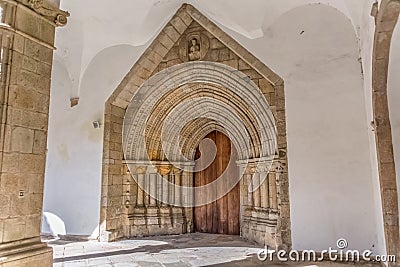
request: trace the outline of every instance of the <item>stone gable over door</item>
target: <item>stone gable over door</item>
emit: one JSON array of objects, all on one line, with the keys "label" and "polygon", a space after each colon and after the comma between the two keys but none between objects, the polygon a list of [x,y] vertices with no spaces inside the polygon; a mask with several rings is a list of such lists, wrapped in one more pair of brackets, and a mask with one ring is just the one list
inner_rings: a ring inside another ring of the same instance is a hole
[{"label": "stone gable over door", "polygon": [[[283,168],[279,170],[281,174],[279,207],[281,220],[279,226],[283,244],[291,246],[289,199],[286,150],[287,148],[286,133],[285,102],[283,80],[270,69],[191,5],[184,4],[164,27],[159,34],[131,69],[107,101],[105,106],[103,155],[102,186],[100,223],[101,239],[105,241],[109,241],[128,236],[129,228],[127,216],[128,212],[125,204],[129,197],[129,180],[130,175],[127,166],[123,163],[124,159],[122,145],[122,131],[125,112],[135,92],[151,77],[157,73],[170,67],[190,61],[205,61],[222,63],[243,73],[257,85],[268,103],[275,119],[278,144],[278,148],[276,153]],[[197,41],[193,44],[193,39]]]}]

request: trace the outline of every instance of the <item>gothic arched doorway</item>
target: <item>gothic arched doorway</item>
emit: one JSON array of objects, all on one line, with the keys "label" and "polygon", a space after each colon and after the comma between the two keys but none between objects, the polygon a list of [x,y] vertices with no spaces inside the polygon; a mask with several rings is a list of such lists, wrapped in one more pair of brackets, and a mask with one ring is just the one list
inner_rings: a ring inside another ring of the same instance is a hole
[{"label": "gothic arched doorway", "polygon": [[[211,151],[210,147],[206,146],[202,148],[197,147],[196,156],[196,164],[194,176],[194,184],[196,187],[205,185],[215,181],[222,175],[226,175],[234,178],[239,175],[239,170],[236,163],[237,159],[237,155],[235,147],[231,145],[230,139],[224,134],[218,131],[213,131],[204,138],[211,140],[215,145],[215,151]],[[231,191],[219,199],[206,205],[200,206],[194,208],[194,223],[195,231],[201,232],[212,233],[236,235],[240,235],[240,188],[238,182]],[[220,184],[215,190],[226,191],[225,184]],[[210,155],[215,156],[210,165],[206,163]],[[195,202],[204,196],[199,195],[195,195]],[[218,192],[211,190],[207,193],[218,195]]]},{"label": "gothic arched doorway", "polygon": [[[209,190],[219,192],[218,185],[223,183],[229,192],[240,181],[240,202],[236,205],[240,210],[240,233],[243,238],[265,244],[274,248],[291,246],[289,193],[287,173],[285,99],[283,80],[249,52],[210,21],[193,7],[185,4],[175,15],[132,68],[106,103],[104,122],[102,206],[101,213],[101,241],[108,241],[126,237],[189,233],[194,231],[194,208],[221,200],[226,193],[210,196]],[[207,134],[216,130],[227,135],[236,148],[238,161],[234,161],[239,169],[238,179],[217,179],[209,185],[194,187],[195,152],[201,141]],[[193,201],[196,194],[206,196],[204,201]],[[193,51],[188,51],[192,40],[197,39]]]}]

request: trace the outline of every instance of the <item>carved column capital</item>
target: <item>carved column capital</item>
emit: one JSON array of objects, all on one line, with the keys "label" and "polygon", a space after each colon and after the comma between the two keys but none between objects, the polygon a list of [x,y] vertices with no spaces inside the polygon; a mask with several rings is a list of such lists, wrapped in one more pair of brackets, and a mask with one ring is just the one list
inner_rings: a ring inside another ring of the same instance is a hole
[{"label": "carved column capital", "polygon": [[176,167],[173,167],[171,172],[176,175],[177,174],[182,174],[183,172],[183,170]]},{"label": "carved column capital", "polygon": [[170,174],[170,173],[172,169],[173,168],[169,165],[159,165],[158,167],[157,165],[158,172],[162,175],[166,175]]},{"label": "carved column capital", "polygon": [[138,174],[145,174],[147,170],[147,166],[137,166],[135,169],[135,173]]},{"label": "carved column capital", "polygon": [[38,14],[42,16],[57,26],[65,26],[67,23],[68,18],[70,15],[70,13],[66,11],[60,10],[60,9],[53,6],[46,1],[44,0],[3,0],[6,2],[16,5],[21,4],[32,10]]},{"label": "carved column capital", "polygon": [[277,160],[279,161],[274,161],[273,168],[272,166],[273,171],[275,171],[277,173],[286,173],[287,171],[287,165],[285,161],[283,161]]}]

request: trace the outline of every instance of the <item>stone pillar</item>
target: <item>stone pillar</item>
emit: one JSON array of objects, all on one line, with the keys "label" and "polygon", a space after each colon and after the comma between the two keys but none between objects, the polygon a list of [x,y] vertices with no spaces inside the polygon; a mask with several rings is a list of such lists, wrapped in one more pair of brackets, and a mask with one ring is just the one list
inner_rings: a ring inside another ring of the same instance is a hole
[{"label": "stone pillar", "polygon": [[169,188],[168,184],[169,178],[171,171],[171,166],[169,165],[162,165],[158,166],[158,173],[162,176],[162,195],[161,201],[162,201],[160,209],[159,207],[160,215],[160,227],[165,229],[165,232],[167,235],[168,231],[167,229],[172,229],[171,212],[169,205],[168,206],[169,196]]},{"label": "stone pillar", "polygon": [[247,204],[249,207],[253,207],[254,206],[253,197],[253,186],[252,175],[247,173],[245,175],[247,182],[248,187],[247,189],[248,193]]},{"label": "stone pillar", "polygon": [[261,185],[261,207],[265,208],[269,208],[269,176],[271,176],[267,173],[263,173],[262,176],[263,174],[262,178],[264,178]]},{"label": "stone pillar", "polygon": [[138,167],[136,168],[137,182],[138,186],[137,191],[137,202],[136,206],[140,207],[143,206],[144,206],[144,195],[145,181],[146,171],[146,167]]},{"label": "stone pillar", "polygon": [[169,175],[168,178],[169,178],[168,191],[168,204],[169,202],[172,206],[175,201],[175,186],[176,174],[174,170],[172,170]]},{"label": "stone pillar", "polygon": [[0,183],[0,266],[52,266],[52,250],[45,244],[41,243],[40,236],[43,196],[43,187],[46,157],[51,75],[55,28],[59,25],[66,25],[68,14],[51,5],[47,1],[9,0],[1,0],[0,5],[0,87]]},{"label": "stone pillar", "polygon": [[154,168],[151,169],[153,170],[149,172],[149,176],[150,196],[150,206],[154,207],[155,206],[156,206],[157,188],[157,170]]},{"label": "stone pillar", "polygon": [[180,186],[182,185],[182,170],[178,169],[176,169],[174,170],[175,180],[175,186],[176,184],[174,195],[175,193],[175,201],[174,201],[176,206],[180,207],[181,205],[181,190]]},{"label": "stone pillar", "polygon": [[252,180],[253,180],[253,191],[254,189],[253,195],[254,203],[254,207],[259,207],[261,206],[261,202],[260,185],[260,174],[257,170],[256,172],[254,172]]},{"label": "stone pillar", "polygon": [[185,165],[186,168],[190,170],[186,171],[183,171],[181,176],[182,178],[181,182],[182,186],[186,188],[186,189],[182,188],[181,193],[181,204],[185,207],[184,210],[187,223],[187,227],[186,232],[190,233],[194,231],[193,216],[194,194],[193,183],[193,179],[194,163],[190,163],[189,165]]},{"label": "stone pillar", "polygon": [[172,166],[166,165],[162,165],[158,167],[158,171],[159,173],[162,177],[162,186],[161,190],[162,194],[161,195],[161,199],[160,199],[162,202],[161,206],[168,206],[169,196],[169,188],[168,183],[170,180],[169,175],[170,177],[171,167]]},{"label": "stone pillar", "polygon": [[277,194],[276,179],[277,173],[273,172],[274,173],[270,173],[269,178],[269,207],[272,209],[277,209]]}]

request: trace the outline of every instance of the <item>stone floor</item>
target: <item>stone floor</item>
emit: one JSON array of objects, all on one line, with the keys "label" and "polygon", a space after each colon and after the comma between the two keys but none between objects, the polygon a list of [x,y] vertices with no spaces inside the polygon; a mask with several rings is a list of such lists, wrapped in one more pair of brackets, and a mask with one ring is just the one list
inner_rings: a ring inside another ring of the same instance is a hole
[{"label": "stone floor", "polygon": [[[84,242],[68,242],[57,240],[49,241],[48,244],[54,248],[54,267],[85,266],[111,267],[146,266],[164,266],[168,267],[189,266],[287,266],[322,267],[356,266],[354,264],[333,263],[329,262],[315,263],[274,263],[262,262],[257,259],[257,253],[260,249],[259,245],[244,240],[237,236],[216,235],[195,233],[186,235],[144,238],[132,240],[127,240],[110,243],[102,243],[94,241]],[[364,264],[359,263],[357,266],[379,266],[381,265]]]}]

